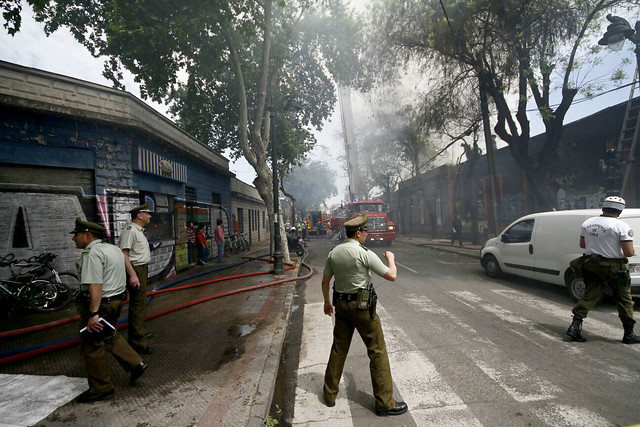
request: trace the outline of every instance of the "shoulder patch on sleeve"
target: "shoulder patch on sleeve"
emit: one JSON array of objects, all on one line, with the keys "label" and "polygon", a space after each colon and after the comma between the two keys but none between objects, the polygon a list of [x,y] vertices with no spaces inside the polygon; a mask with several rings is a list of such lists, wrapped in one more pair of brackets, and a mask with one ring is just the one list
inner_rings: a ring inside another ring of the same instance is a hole
[{"label": "shoulder patch on sleeve", "polygon": [[630,229],[628,234],[629,234],[630,237],[634,237],[634,233],[632,229]]},{"label": "shoulder patch on sleeve", "polygon": [[131,230],[132,228],[132,226],[130,225],[126,227],[125,230]]}]

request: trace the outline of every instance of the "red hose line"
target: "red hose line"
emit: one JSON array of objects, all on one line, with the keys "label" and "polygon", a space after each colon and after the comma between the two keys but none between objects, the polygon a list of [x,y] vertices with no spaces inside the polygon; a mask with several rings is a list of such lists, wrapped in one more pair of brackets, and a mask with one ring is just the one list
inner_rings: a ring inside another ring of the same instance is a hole
[{"label": "red hose line", "polygon": [[[31,333],[69,323],[77,320],[81,317],[78,315],[63,319],[29,327],[8,331],[0,332],[0,339]],[[249,277],[255,275],[268,274],[273,272],[273,270],[268,270],[268,271],[249,273],[231,276],[225,276],[225,277],[183,286],[157,291],[151,291],[147,293],[147,296],[159,294],[172,291],[186,289],[211,283],[219,282],[227,280],[232,280],[238,278]],[[293,266],[284,270],[290,270]],[[128,303],[127,299],[124,304]],[[253,259],[248,257],[247,257],[249,259]]]},{"label": "red hose line", "polygon": [[[255,285],[240,289],[227,291],[213,295],[201,298],[185,303],[174,306],[164,310],[159,311],[146,316],[146,320],[150,320],[157,317],[195,305],[208,301],[244,292],[263,288],[292,281],[304,280],[310,277],[313,273],[313,269],[303,261],[301,265],[305,266],[310,271],[306,275],[289,278],[284,278],[279,280],[258,285]],[[39,355],[71,346],[80,342],[79,337],[69,341],[48,346],[7,357],[0,359],[0,366]],[[117,326],[118,330],[125,328],[128,323],[124,323]],[[255,273],[248,273],[251,275],[255,275]]]},{"label": "red hose line", "polygon": [[74,316],[46,323],[29,327],[13,330],[0,333],[0,339],[35,332],[41,330],[46,329],[66,324],[80,319],[80,315]]}]

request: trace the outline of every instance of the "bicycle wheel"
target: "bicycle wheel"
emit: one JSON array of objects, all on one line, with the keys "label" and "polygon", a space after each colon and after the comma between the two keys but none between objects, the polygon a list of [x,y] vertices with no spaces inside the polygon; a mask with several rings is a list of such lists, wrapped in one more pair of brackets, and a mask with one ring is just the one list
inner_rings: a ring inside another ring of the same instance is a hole
[{"label": "bicycle wheel", "polygon": [[225,241],[223,254],[225,257],[229,257],[230,255],[230,246],[228,241]]},{"label": "bicycle wheel", "polygon": [[77,274],[70,272],[62,272],[58,274],[59,281],[55,279],[54,275],[50,276],[47,280],[55,283],[60,283],[64,285],[71,290],[72,294],[71,301],[75,300],[80,291],[79,280]]},{"label": "bicycle wheel", "polygon": [[247,240],[243,240],[245,248],[245,250],[250,251],[251,247],[250,248],[250,244]]},{"label": "bicycle wheel", "polygon": [[71,300],[72,295],[72,291],[62,283],[53,283],[46,280],[36,279],[29,284],[21,295],[24,304],[28,307],[36,311],[45,312],[58,310],[67,306]]}]

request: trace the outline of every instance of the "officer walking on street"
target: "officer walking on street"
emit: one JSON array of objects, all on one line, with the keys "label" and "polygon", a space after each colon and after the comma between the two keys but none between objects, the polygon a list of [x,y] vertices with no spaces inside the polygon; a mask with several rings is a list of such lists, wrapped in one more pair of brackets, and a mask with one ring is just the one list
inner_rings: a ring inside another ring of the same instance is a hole
[{"label": "officer walking on street", "polygon": [[[380,260],[378,256],[363,246],[367,235],[367,215],[363,214],[345,223],[347,240],[335,247],[329,254],[324,269],[322,284],[322,290],[324,298],[324,314],[331,316],[335,307],[335,324],[333,332],[333,342],[325,374],[323,390],[325,402],[329,407],[334,407],[340,380],[354,331],[357,330],[365,344],[370,361],[370,371],[375,401],[375,413],[380,416],[404,414],[408,409],[406,403],[395,401],[393,397],[393,386],[390,367],[380,319],[375,312],[375,292],[370,284],[370,271],[389,281],[396,281],[397,272],[392,251],[385,251],[384,256],[388,262],[388,267]],[[331,278],[335,276],[333,306],[329,295]]]},{"label": "officer walking on street", "polygon": [[119,241],[119,246],[124,253],[127,278],[127,288],[129,292],[128,327],[128,340],[131,346],[140,354],[152,354],[152,349],[148,343],[147,337],[150,336],[144,324],[147,311],[147,293],[148,265],[150,261],[150,249],[148,241],[144,233],[144,227],[150,223],[152,216],[147,203],[132,209],[130,213],[132,221],[122,232]]},{"label": "officer walking on street", "polygon": [[104,331],[99,319],[103,319],[113,326],[117,324],[126,295],[126,279],[123,253],[117,246],[100,241],[105,234],[105,229],[96,223],[83,221],[78,217],[73,232],[73,240],[78,248],[83,249],[78,264],[81,293],[78,298],[78,309],[81,317],[80,328],[86,327],[87,331],[80,334],[80,344],[83,363],[87,372],[89,389],[77,398],[77,402],[84,403],[112,399],[114,395],[114,386],[111,380],[111,374],[106,352],[111,352],[124,369],[130,371],[130,384],[134,383],[144,372],[149,367],[116,330],[110,332]]},{"label": "officer walking on street", "polygon": [[633,302],[630,290],[630,276],[628,268],[628,257],[634,256],[633,231],[630,226],[618,218],[625,206],[625,202],[622,198],[615,196],[608,196],[602,206],[603,215],[591,218],[583,222],[579,245],[586,250],[582,260],[582,266],[577,269],[576,274],[583,277],[585,284],[585,295],[573,308],[573,320],[566,333],[574,341],[583,342],[587,341],[581,334],[582,322],[590,310],[594,308],[603,295],[605,284],[610,287],[617,304],[619,316],[624,328],[623,343],[628,344],[635,344],[640,343],[640,337],[634,334],[635,320],[633,314]]}]

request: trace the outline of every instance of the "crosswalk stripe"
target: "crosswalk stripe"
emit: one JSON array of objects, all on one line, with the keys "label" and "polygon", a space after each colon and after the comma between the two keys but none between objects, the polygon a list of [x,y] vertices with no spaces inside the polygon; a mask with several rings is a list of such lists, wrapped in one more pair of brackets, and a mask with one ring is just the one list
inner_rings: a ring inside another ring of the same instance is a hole
[{"label": "crosswalk stripe", "polygon": [[[297,380],[294,413],[292,425],[334,426],[347,427],[353,426],[352,417],[347,399],[338,395],[335,407],[328,409],[323,402],[322,389],[325,368],[327,363],[332,342],[332,320],[323,313],[323,303],[311,303],[305,305],[303,321],[304,328],[302,337]],[[343,376],[340,386],[343,391],[345,389]]]},{"label": "crosswalk stripe", "polygon": [[378,305],[377,311],[382,321],[394,383],[410,409],[410,413],[418,425],[460,425],[477,426],[481,425],[471,411],[438,372],[436,368],[412,342],[402,328],[394,324],[383,306]]},{"label": "crosswalk stripe", "polygon": [[[568,328],[572,316],[571,311],[564,307],[545,300],[533,297],[523,292],[511,290],[496,289],[492,291],[506,297],[517,301],[531,307],[535,307],[542,310],[547,314],[563,320]],[[603,338],[621,340],[623,331],[622,325],[615,327],[593,318],[586,318],[583,323],[583,333],[589,340],[589,334],[597,335]],[[640,346],[634,345],[625,345],[620,347],[636,352],[640,352]]]},{"label": "crosswalk stripe", "polygon": [[[415,310],[438,319],[447,319],[447,328],[461,328],[468,337],[458,350],[516,402],[537,404],[529,406],[531,412],[547,425],[612,425],[605,418],[587,409],[564,404],[558,400],[564,393],[562,388],[539,376],[525,363],[514,361],[498,346],[486,338],[482,337],[469,325],[443,307],[422,295],[407,294],[404,299]],[[438,371],[436,367],[412,341],[403,328],[396,324],[382,305],[378,303],[378,313],[381,318],[395,386],[411,409],[406,416],[411,416],[417,425],[461,425],[482,426],[472,411]],[[354,416],[369,414],[370,409],[355,405],[342,393],[338,395],[335,408],[326,408],[322,395],[322,383],[332,341],[332,320],[323,314],[323,302],[305,305],[294,414],[292,426],[327,426],[352,427]],[[578,356],[593,369],[609,376],[615,381],[636,382],[640,380],[640,373],[610,366],[592,357],[580,347],[547,330],[538,323],[495,302],[490,302],[470,291],[448,291],[455,301],[494,316],[504,327],[539,347],[547,347],[551,341],[572,357]],[[495,289],[494,293],[563,320],[567,318],[567,308],[518,291]],[[618,329],[596,319],[589,319],[589,331],[607,337],[621,333]],[[445,333],[442,322],[432,322],[430,327]],[[345,391],[345,376],[342,377],[340,388]],[[640,347],[622,346],[638,352]]]},{"label": "crosswalk stripe", "polygon": [[[407,301],[418,310],[449,320],[449,324],[464,328],[472,338],[466,339],[467,345],[460,349],[471,361],[515,400],[522,403],[539,402],[530,408],[536,416],[548,425],[609,425],[609,423],[597,414],[585,408],[579,408],[561,405],[556,402],[558,396],[562,395],[562,388],[536,376],[531,368],[520,362],[511,362],[501,349],[485,338],[473,338],[480,335],[470,326],[465,324],[458,318],[426,297],[409,294]],[[475,294],[466,291],[456,292],[450,292],[458,301],[475,309],[482,309],[496,316],[505,323],[527,328],[530,332],[535,330],[535,323],[506,309],[487,302]],[[540,336],[557,341],[557,337],[541,332]],[[438,328],[437,323],[433,321],[432,326]],[[568,344],[567,349],[572,350]]]}]

